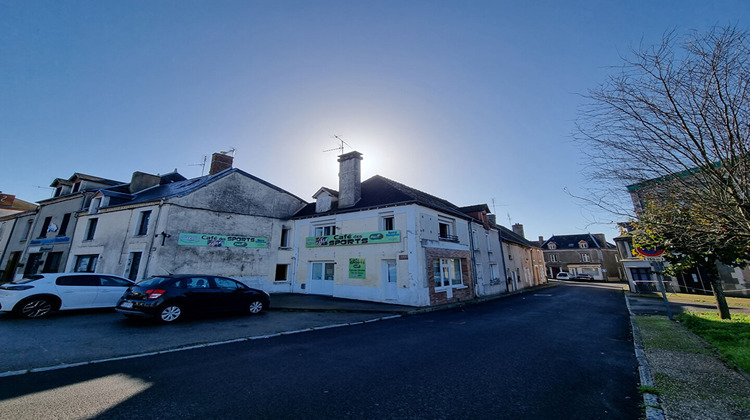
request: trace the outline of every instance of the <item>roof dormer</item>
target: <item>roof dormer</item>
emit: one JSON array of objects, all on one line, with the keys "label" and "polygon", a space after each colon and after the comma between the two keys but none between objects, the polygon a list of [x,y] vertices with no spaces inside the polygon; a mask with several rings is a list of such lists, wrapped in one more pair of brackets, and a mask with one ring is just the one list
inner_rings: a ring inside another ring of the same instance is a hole
[{"label": "roof dormer", "polygon": [[339,195],[337,191],[328,188],[322,187],[313,195],[313,199],[315,199],[316,205],[315,213],[320,213],[327,212],[332,210],[335,204],[337,204]]}]

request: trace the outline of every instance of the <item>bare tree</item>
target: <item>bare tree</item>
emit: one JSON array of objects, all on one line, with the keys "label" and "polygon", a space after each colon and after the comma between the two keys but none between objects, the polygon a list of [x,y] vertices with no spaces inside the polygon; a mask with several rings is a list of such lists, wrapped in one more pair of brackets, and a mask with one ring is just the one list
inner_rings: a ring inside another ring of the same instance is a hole
[{"label": "bare tree", "polygon": [[660,45],[635,50],[630,58],[626,58],[619,72],[587,95],[590,102],[582,109],[577,127],[577,136],[591,161],[592,177],[609,187],[623,191],[628,188],[634,199],[636,226],[634,241],[644,245],[658,245],[669,251],[673,271],[700,263],[713,272],[712,279],[722,317],[729,316],[715,269],[716,262],[743,267],[750,259],[750,178],[748,149],[750,145],[750,51],[748,33],[733,27],[715,27],[705,33],[693,33],[681,42],[673,31],[665,35]]}]

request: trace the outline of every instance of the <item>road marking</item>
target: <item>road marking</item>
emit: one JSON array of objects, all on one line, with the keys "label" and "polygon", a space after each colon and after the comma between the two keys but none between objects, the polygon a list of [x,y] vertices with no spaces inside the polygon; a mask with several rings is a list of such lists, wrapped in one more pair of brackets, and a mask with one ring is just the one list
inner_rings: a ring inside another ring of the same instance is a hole
[{"label": "road marking", "polygon": [[20,375],[37,372],[43,372],[87,365],[138,358],[161,354],[171,353],[233,343],[278,337],[284,335],[289,335],[335,328],[358,325],[374,322],[393,319],[402,317],[404,315],[393,315],[369,320],[318,327],[314,327],[306,329],[287,331],[265,335],[245,337],[187,346],[157,351],[115,357],[96,360],[79,362],[52,366],[33,368],[22,370],[4,372],[0,372],[0,378]]}]

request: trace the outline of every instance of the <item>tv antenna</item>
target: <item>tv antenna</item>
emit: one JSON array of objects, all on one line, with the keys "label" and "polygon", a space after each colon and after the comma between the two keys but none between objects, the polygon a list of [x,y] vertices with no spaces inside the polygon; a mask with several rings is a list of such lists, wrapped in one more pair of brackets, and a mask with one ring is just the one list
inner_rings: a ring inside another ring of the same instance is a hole
[{"label": "tv antenna", "polygon": [[230,147],[230,149],[226,151],[220,151],[219,153],[226,155],[230,153],[233,158],[235,155],[236,150],[234,147]]},{"label": "tv antenna", "polygon": [[187,164],[189,165],[187,166],[201,166],[202,168],[201,172],[201,176],[205,175],[204,174],[207,157],[206,155],[203,155],[203,158],[202,163]]},{"label": "tv antenna", "polygon": [[338,150],[340,154],[344,154],[344,145],[348,146],[350,149],[354,149],[350,145],[343,140],[339,135],[333,135],[333,138],[335,138],[340,142],[340,146],[336,148],[325,150],[322,152],[327,152],[334,151]]},{"label": "tv antenna", "polygon": [[493,214],[497,214],[496,209],[497,206],[503,207],[507,207],[509,205],[497,204],[496,205],[496,201],[494,197],[492,199],[491,197],[492,207],[492,212]]}]

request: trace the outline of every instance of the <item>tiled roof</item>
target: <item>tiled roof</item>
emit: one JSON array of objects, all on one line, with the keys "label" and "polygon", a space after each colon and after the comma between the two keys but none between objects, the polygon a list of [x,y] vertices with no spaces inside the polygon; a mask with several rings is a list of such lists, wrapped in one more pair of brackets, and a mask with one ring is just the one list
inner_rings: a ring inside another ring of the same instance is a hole
[{"label": "tiled roof", "polygon": [[407,186],[379,175],[375,175],[361,183],[361,198],[354,206],[339,210],[336,205],[328,212],[320,213],[315,213],[315,203],[311,203],[301,209],[293,218],[301,218],[356,211],[374,208],[407,204],[418,204],[459,217],[468,219],[469,217],[457,206],[448,201]]},{"label": "tiled roof", "polygon": [[112,207],[120,205],[130,205],[150,202],[183,196],[195,191],[211,183],[232,173],[239,173],[277,191],[294,196],[290,193],[263,180],[236,168],[229,168],[218,173],[190,179],[186,179],[178,174],[174,175],[168,174],[173,179],[183,178],[179,181],[160,184],[132,194],[125,194],[119,191],[117,187],[106,191],[102,191],[102,193],[118,199],[114,200],[111,199],[108,207]]},{"label": "tiled roof", "polygon": [[588,248],[593,248],[608,249],[615,248],[615,245],[608,242],[600,243],[590,232],[585,234],[563,235],[554,235],[544,242],[541,247],[546,250],[549,249],[547,245],[551,242],[554,242],[556,246],[555,250],[579,249],[579,244],[582,240],[587,243]]}]

